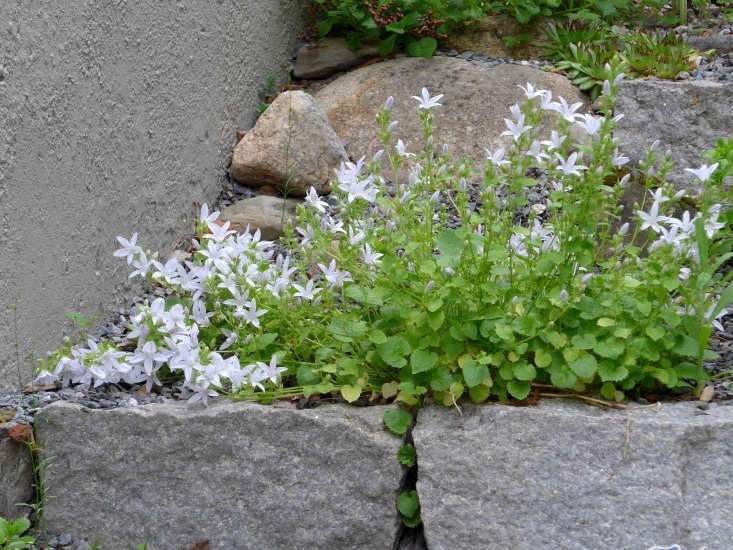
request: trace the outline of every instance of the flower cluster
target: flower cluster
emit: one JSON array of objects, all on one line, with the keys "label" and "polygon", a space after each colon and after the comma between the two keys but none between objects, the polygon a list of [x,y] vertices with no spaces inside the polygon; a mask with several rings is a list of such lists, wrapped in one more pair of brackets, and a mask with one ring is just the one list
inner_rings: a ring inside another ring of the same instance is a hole
[{"label": "flower cluster", "polygon": [[[299,207],[296,227],[286,226],[280,244],[261,240],[260,230],[237,233],[204,205],[187,258],[176,255],[164,263],[138,245],[136,236],[118,239],[122,247],[113,254],[127,262],[133,272],[169,289],[172,295],[139,306],[129,328],[130,352],[104,342],[74,347],[49,370],[40,373],[35,382],[145,384],[149,392],[167,377],[181,378],[194,403],[218,392],[233,391],[245,396],[326,393],[337,390],[350,402],[365,392],[414,404],[429,390],[439,403],[452,404],[466,390],[473,401],[527,397],[533,381],[575,389],[597,384],[609,399],[643,384],[685,385],[684,378],[704,381],[701,348],[690,344],[706,334],[698,325],[725,313],[724,304],[712,304],[718,294],[704,238],[715,242],[726,225],[722,203],[706,199],[700,212],[671,216],[684,194],[647,181],[652,204],[637,206],[638,223],[612,229],[630,174],[621,175],[629,161],[611,135],[620,114],[611,115],[612,99],[624,75],[602,85],[610,106],[603,116],[577,113],[581,106],[528,84],[522,88],[529,103],[510,106],[505,147],[488,150],[482,182],[466,163],[451,163],[449,148],[436,145],[432,131],[432,110],[442,105],[425,89],[415,98],[424,130],[424,149],[410,151],[402,138],[389,145],[400,123],[391,119],[392,98],[388,98],[377,116],[383,147],[369,161],[345,162],[336,170],[330,197],[320,197],[312,187]],[[554,114],[558,127],[543,139],[536,128],[547,113]],[[528,191],[541,186],[546,201],[528,206]],[[715,165],[689,170],[703,182],[717,169]],[[644,244],[646,258],[634,239],[647,229],[655,236]],[[693,369],[679,357],[695,357],[701,366]],[[586,135],[580,144],[570,136],[573,127]],[[381,173],[383,164],[389,164],[391,179]]]}]

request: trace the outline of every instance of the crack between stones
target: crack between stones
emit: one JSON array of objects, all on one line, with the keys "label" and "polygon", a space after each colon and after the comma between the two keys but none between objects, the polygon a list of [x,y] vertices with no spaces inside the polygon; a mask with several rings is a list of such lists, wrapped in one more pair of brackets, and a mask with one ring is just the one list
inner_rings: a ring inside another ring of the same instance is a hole
[{"label": "crack between stones", "polygon": [[[396,532],[392,550],[429,550],[424,536],[423,523],[413,528],[407,527],[402,520],[401,514],[397,511],[398,520],[399,524]],[[418,478],[419,457],[418,455],[414,466],[407,468],[401,483],[397,495],[401,494],[402,492],[416,490],[416,485]],[[413,422],[405,436],[403,441],[403,445],[410,444],[414,445],[414,441],[412,435],[412,431],[415,425],[417,417],[417,413],[415,413]]]}]

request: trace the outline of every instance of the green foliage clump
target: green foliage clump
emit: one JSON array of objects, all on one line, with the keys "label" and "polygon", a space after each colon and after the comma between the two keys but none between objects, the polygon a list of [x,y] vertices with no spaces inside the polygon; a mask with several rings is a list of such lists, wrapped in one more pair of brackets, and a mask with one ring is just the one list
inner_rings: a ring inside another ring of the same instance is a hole
[{"label": "green foliage clump", "polygon": [[333,31],[345,32],[350,48],[355,50],[368,41],[380,41],[379,53],[383,56],[390,54],[396,47],[404,45],[409,55],[419,57],[431,57],[437,46],[437,39],[444,37],[450,32],[456,24],[471,19],[481,19],[488,9],[487,2],[480,0],[314,0],[315,4],[320,7],[323,17],[316,25],[321,37]]},{"label": "green foliage clump", "polygon": [[21,536],[30,528],[30,522],[25,518],[19,518],[11,522],[0,517],[0,550],[23,550],[32,546],[34,542],[34,538],[30,536]]},{"label": "green foliage clump", "polygon": [[412,467],[417,463],[417,459],[415,447],[411,444],[406,444],[401,447],[398,452],[398,461],[402,464],[408,467]]},{"label": "green foliage clump", "polygon": [[696,59],[700,52],[672,34],[652,33],[636,31],[622,35],[617,29],[599,24],[592,23],[586,26],[569,25],[563,26],[550,25],[545,31],[550,43],[544,46],[546,57],[552,60],[558,69],[565,71],[572,82],[595,99],[600,95],[602,83],[612,74],[623,72],[634,78],[653,76],[663,79],[675,79],[677,74],[694,68]]},{"label": "green foliage clump", "polygon": [[402,492],[397,499],[397,507],[402,517],[403,523],[408,527],[415,527],[421,523],[419,498],[416,491],[413,490],[408,492]]}]

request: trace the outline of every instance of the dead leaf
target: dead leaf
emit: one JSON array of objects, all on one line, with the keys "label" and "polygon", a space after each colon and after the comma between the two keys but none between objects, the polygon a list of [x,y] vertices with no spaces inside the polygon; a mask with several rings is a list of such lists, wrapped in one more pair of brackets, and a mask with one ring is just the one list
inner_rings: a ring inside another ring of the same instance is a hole
[{"label": "dead leaf", "polygon": [[189,547],[185,549],[187,550],[210,550],[210,542],[207,540],[203,541],[200,541]]},{"label": "dead leaf", "polygon": [[33,432],[32,427],[28,424],[19,424],[12,429],[9,433],[8,437],[13,440],[17,442],[21,443],[25,441],[33,441]]},{"label": "dead leaf", "polygon": [[41,391],[51,391],[56,389],[56,384],[42,385],[36,385],[30,384],[23,387],[21,391],[25,394],[34,393]]},{"label": "dead leaf", "polygon": [[709,385],[702,390],[702,391],[699,397],[699,401],[706,402],[710,402],[712,399],[714,395],[715,391],[713,386]]}]

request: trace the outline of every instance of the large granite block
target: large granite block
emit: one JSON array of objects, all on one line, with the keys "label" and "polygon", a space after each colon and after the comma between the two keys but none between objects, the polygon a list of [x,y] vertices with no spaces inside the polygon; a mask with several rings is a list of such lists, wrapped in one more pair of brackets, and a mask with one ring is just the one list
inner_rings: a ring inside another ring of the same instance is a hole
[{"label": "large granite block", "polygon": [[680,544],[685,550],[732,548],[733,532],[733,407],[712,405],[705,415],[691,403],[664,404],[658,412],[642,409],[631,410],[629,423],[626,411],[600,409],[572,402],[544,401],[537,407],[465,406],[461,416],[455,409],[430,406],[420,411],[413,434],[419,462],[418,491],[427,544],[430,550],[558,550],[643,550],[654,545]]},{"label": "large granite block", "polygon": [[403,472],[395,456],[403,441],[387,432],[383,424],[384,407],[357,408],[335,405],[306,410],[219,400],[205,408],[182,403],[88,412],[68,403],[54,403],[38,413],[36,424],[43,455],[53,457],[46,476],[47,491],[52,498],[46,501],[45,521],[48,532],[72,532],[76,538],[99,539],[104,550],[127,550],[128,545],[148,541],[148,548],[179,550],[208,539],[212,549],[391,549],[399,526],[395,503]]}]

